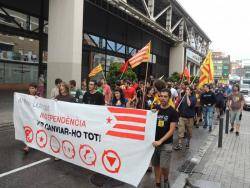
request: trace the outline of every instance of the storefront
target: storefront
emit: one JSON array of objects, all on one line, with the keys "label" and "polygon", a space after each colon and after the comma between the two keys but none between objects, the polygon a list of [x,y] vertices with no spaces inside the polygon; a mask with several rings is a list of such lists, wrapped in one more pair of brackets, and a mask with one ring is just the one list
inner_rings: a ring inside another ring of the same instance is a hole
[{"label": "storefront", "polygon": [[186,48],[186,64],[190,72],[190,74],[194,76],[198,74],[200,66],[201,66],[202,61],[202,57],[190,49],[188,48]]}]

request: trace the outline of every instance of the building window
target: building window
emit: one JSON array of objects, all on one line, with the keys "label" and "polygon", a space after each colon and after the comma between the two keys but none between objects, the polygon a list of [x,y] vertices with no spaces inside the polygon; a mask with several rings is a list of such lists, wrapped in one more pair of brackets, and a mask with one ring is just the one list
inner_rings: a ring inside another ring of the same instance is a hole
[{"label": "building window", "polygon": [[107,50],[116,51],[116,46],[115,42],[108,40],[107,41]]},{"label": "building window", "polygon": [[116,48],[117,48],[116,51],[120,53],[125,54],[125,45],[117,43]]},{"label": "building window", "polygon": [[100,37],[93,35],[88,34],[84,34],[84,44],[95,47],[100,48],[105,48],[106,46],[106,40]]},{"label": "building window", "polygon": [[129,49],[128,51],[128,55],[129,54],[133,56],[136,52],[137,50],[131,47],[127,48]]}]

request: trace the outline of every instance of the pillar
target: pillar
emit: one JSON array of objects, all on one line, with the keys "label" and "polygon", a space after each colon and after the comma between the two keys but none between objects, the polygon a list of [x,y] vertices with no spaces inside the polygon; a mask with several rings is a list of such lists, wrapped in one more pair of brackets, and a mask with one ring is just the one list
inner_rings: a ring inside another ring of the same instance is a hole
[{"label": "pillar", "polygon": [[49,98],[51,89],[54,87],[54,80],[57,78],[61,78],[64,82],[74,79],[80,87],[81,77],[82,51],[83,25],[83,12],[84,0],[49,0],[49,21],[48,44],[48,62],[47,91],[47,95]]},{"label": "pillar", "polygon": [[183,71],[185,58],[184,55],[185,57],[185,49],[183,43],[181,43],[177,46],[171,47],[170,49],[169,66],[169,74],[170,76],[175,72],[181,73]]}]

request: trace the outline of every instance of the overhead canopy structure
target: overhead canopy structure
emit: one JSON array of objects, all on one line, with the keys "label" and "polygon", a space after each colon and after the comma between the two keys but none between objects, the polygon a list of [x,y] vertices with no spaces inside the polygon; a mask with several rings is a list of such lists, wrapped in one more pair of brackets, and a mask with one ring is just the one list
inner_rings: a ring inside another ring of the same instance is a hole
[{"label": "overhead canopy structure", "polygon": [[0,0],[0,6],[3,7],[23,13],[31,16],[38,17],[38,18],[42,16],[44,17],[44,19],[48,20],[48,14],[49,0]]},{"label": "overhead canopy structure", "polygon": [[[131,48],[135,49],[140,49],[143,44],[151,40],[154,47],[153,55],[157,56],[157,61],[156,70],[164,70],[166,74],[182,69],[186,54],[186,48],[190,49],[202,58],[207,52],[211,41],[207,35],[176,0],[0,0],[0,33],[26,37],[39,40],[39,76],[43,67],[42,63],[43,51],[48,52],[48,66],[46,70],[51,70],[59,65],[70,68],[74,67],[71,72],[72,75],[80,75],[81,71],[80,65],[84,62],[87,62],[89,58],[82,62],[82,57],[88,57],[92,54],[86,54],[95,47],[84,45],[84,37],[86,34],[93,35],[98,41],[105,41],[105,44],[95,46],[97,52],[106,54],[106,59],[107,54],[124,58],[132,54],[126,53]],[[109,42],[115,46],[114,49],[117,50],[117,45],[121,45],[125,52],[112,54],[108,48]],[[52,72],[48,72],[48,79],[53,80]],[[59,71],[57,75],[67,75],[64,71]],[[80,55],[75,61],[75,54]],[[75,53],[75,48],[78,49],[79,53]],[[85,68],[88,72],[89,63]],[[105,67],[108,62],[105,58]],[[177,64],[179,67],[170,67]],[[86,51],[81,51],[84,46]],[[59,57],[63,54],[66,58]],[[70,63],[65,63],[65,59]],[[96,18],[95,22],[92,18]],[[56,51],[51,50],[56,49]]]}]

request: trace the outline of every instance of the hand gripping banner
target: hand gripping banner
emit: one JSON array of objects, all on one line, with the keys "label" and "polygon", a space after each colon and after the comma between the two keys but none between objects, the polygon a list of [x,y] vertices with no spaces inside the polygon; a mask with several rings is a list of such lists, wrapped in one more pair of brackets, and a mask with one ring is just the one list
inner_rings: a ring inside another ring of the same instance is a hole
[{"label": "hand gripping banner", "polygon": [[63,160],[85,168],[105,175],[132,185],[138,186],[148,167],[154,151],[152,144],[155,138],[155,129],[157,115],[151,111],[121,108],[70,103],[40,98],[18,93],[14,94],[14,115],[15,135],[16,139],[22,141],[29,146],[36,149]]}]

